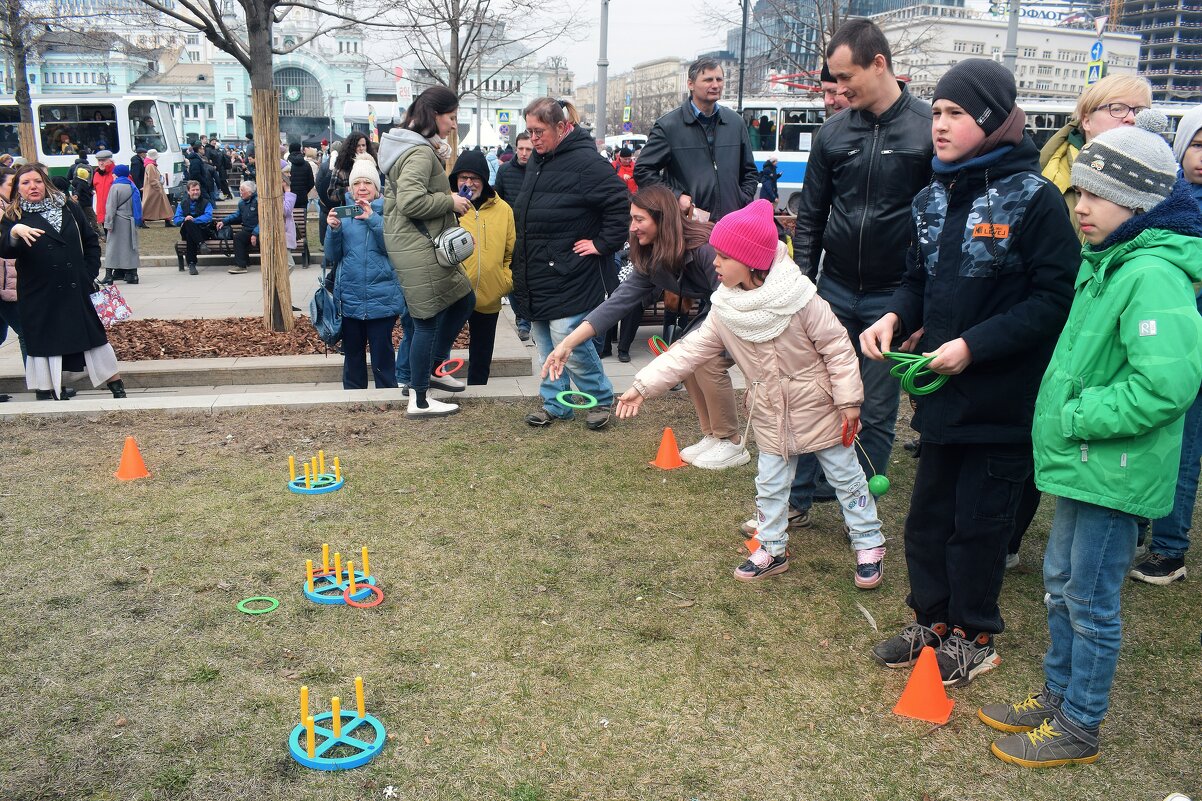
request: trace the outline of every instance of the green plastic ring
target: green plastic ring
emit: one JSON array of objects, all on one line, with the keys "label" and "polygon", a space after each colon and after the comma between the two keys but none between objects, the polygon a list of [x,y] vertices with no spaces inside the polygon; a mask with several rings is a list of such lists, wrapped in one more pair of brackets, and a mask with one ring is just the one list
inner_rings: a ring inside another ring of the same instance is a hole
[{"label": "green plastic ring", "polygon": [[[279,605],[279,600],[275,598],[266,596],[257,596],[244,599],[237,604],[237,609],[241,612],[250,615],[256,615],[265,614],[275,610]],[[260,601],[265,602],[269,602],[271,606],[261,609],[253,610],[247,608],[247,604]]]},{"label": "green plastic ring", "polygon": [[[577,391],[567,390],[557,394],[556,399],[559,403],[566,407],[579,410],[590,409],[597,406],[598,402],[597,398],[587,393]],[[567,399],[573,397],[580,397],[587,400],[583,403],[573,403]]]}]

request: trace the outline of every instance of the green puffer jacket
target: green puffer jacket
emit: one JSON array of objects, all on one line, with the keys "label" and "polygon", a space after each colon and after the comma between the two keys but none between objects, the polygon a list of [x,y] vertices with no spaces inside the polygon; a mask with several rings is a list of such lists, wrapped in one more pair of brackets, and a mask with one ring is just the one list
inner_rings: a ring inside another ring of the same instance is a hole
[{"label": "green puffer jacket", "polygon": [[1035,409],[1033,439],[1037,486],[1043,492],[1154,519],[1167,515],[1172,509],[1183,431],[1183,414],[1198,396],[1202,377],[1202,323],[1191,282],[1202,278],[1202,239],[1157,228],[1149,228],[1098,253],[1085,246],[1072,308],[1040,387]]},{"label": "green puffer jacket", "polygon": [[414,131],[400,128],[388,132],[380,139],[379,166],[387,177],[384,193],[384,236],[386,249],[403,291],[409,314],[416,319],[431,318],[473,290],[462,267],[444,268],[438,264],[431,241],[416,228],[413,218],[423,221],[431,237],[436,239],[445,229],[458,225],[448,179],[443,164],[427,139]]}]

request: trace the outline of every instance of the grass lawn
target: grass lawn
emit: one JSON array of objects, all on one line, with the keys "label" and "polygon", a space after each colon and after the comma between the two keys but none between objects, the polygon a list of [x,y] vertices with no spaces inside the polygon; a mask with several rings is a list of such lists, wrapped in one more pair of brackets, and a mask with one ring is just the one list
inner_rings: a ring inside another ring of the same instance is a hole
[{"label": "grass lawn", "polygon": [[[0,794],[6,801],[112,799],[373,799],[393,785],[399,798],[529,801],[659,799],[1160,799],[1174,790],[1202,796],[1202,608],[1196,578],[1163,589],[1129,583],[1124,592],[1124,647],[1099,764],[1073,769],[1025,772],[988,754],[992,733],[974,717],[981,702],[1019,699],[1040,685],[1046,626],[1038,564],[1049,521],[1046,504],[1003,591],[1002,666],[958,691],[951,723],[941,728],[891,715],[907,674],[876,667],[866,652],[908,619],[901,533],[915,463],[898,449],[892,491],[881,503],[890,547],[882,590],[856,591],[837,507],[819,506],[814,527],[793,536],[790,572],[759,585],[737,583],[729,574],[740,560],[738,525],[752,510],[754,465],[727,472],[650,469],[662,425],[674,425],[684,445],[696,430],[687,398],[653,401],[639,419],[596,434],[575,423],[534,431],[520,422],[530,404],[471,401],[457,418],[414,423],[398,411],[322,409],[303,412],[263,410],[220,416],[125,415],[7,423],[0,438],[0,463],[7,466],[0,525],[10,568],[0,685]],[[368,709],[389,728],[386,749],[368,766],[340,774],[310,771],[291,761],[284,741],[298,719],[298,687],[308,684],[314,710],[337,694],[353,709],[353,677],[365,679]],[[322,541],[346,555],[366,545],[387,600],[374,611],[314,605],[301,596],[305,558],[319,560]],[[288,454],[304,459],[319,448],[341,458],[348,485],[332,495],[304,498],[285,491]],[[125,484],[112,479],[125,434],[135,434],[154,477]],[[263,616],[240,615],[234,604],[253,594],[279,597],[280,609]],[[882,628],[874,633],[857,601]]]}]

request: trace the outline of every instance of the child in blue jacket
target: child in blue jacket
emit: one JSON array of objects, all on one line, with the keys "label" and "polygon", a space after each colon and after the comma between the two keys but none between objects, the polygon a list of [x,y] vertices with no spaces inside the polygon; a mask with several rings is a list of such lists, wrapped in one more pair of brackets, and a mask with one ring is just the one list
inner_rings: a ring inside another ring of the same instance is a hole
[{"label": "child in blue jacket", "polygon": [[326,217],[327,229],[324,247],[326,259],[335,264],[337,269],[333,295],[342,315],[342,346],[344,354],[343,389],[367,389],[365,350],[370,349],[372,372],[376,389],[398,387],[395,372],[395,356],[392,333],[398,318],[406,309],[402,290],[385,248],[383,224],[383,205],[378,167],[370,155],[362,154],[355,159],[349,177],[348,205],[358,205],[362,211],[353,218],[341,219],[332,209]]}]

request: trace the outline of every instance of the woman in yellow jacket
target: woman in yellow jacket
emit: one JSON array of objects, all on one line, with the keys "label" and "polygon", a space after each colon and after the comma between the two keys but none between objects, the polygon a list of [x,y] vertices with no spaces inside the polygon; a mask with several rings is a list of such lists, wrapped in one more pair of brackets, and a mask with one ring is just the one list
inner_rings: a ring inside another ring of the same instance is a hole
[{"label": "woman in yellow jacket", "polygon": [[471,150],[460,155],[450,176],[452,190],[470,198],[473,207],[460,217],[460,225],[471,233],[476,243],[474,253],[462,265],[475,291],[476,305],[468,321],[470,339],[467,381],[469,385],[485,385],[489,377],[497,323],[503,298],[511,292],[513,283],[510,265],[517,236],[512,208],[498,196],[488,181],[489,171],[487,162],[482,152]]}]

